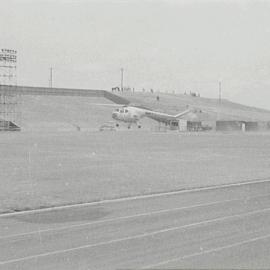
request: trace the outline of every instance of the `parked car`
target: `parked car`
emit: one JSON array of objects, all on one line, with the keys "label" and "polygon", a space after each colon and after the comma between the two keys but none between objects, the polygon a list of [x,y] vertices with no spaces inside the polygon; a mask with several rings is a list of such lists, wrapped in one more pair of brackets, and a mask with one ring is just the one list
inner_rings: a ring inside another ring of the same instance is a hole
[{"label": "parked car", "polygon": [[107,122],[100,126],[99,131],[105,131],[107,130],[112,131],[116,131],[115,123],[113,122]]}]

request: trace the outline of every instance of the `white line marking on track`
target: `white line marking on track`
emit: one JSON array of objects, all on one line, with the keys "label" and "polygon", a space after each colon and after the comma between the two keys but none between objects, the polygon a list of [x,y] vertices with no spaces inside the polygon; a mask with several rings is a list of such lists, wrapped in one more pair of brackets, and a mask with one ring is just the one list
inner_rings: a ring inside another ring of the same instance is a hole
[{"label": "white line marking on track", "polygon": [[[111,222],[119,220],[123,220],[128,219],[140,217],[147,216],[164,213],[189,209],[201,207],[205,206],[209,206],[218,204],[231,202],[245,200],[243,199],[235,199],[231,200],[227,200],[219,201],[208,203],[182,207],[165,209],[137,214],[125,216],[123,216],[107,219],[89,222],[85,223],[77,224],[73,224],[73,225],[54,228],[47,229],[28,232],[24,233],[9,235],[1,237],[0,236],[0,240],[30,235],[38,233],[44,233],[54,231],[59,231],[67,229],[71,229],[73,228],[86,226],[94,224],[98,224],[102,223]],[[265,197],[263,196],[254,196],[254,197],[255,198],[260,197]],[[249,199],[253,198],[249,196]],[[270,195],[265,195],[268,196]]]},{"label": "white line marking on track", "polygon": [[115,239],[109,241],[101,242],[94,244],[85,245],[73,248],[66,249],[53,251],[40,254],[23,257],[21,258],[4,261],[0,261],[0,265],[4,265],[23,261],[41,258],[44,257],[55,255],[71,252],[88,248],[92,248],[121,242],[131,240],[138,239],[155,235],[169,232],[182,229],[185,229],[202,225],[223,221],[227,219],[238,218],[244,217],[260,213],[270,211],[270,208],[266,208],[266,209],[247,212],[247,213],[238,214],[224,217],[207,220],[190,224],[180,226],[172,227],[160,230],[147,233],[140,234],[132,236]]},{"label": "white line marking on track", "polygon": [[[76,228],[98,224],[117,221],[134,218],[159,214],[190,209],[207,206],[210,206],[225,203],[240,201],[243,201],[247,198],[240,198],[242,199],[224,200],[207,203],[188,206],[165,209],[164,209],[148,212],[141,213],[132,215],[118,217],[95,221],[83,223],[60,227],[34,231],[9,235],[4,236],[0,237],[0,240],[8,239],[10,238],[21,237],[29,235],[45,233],[49,232],[66,230]],[[270,195],[268,194],[265,195],[248,197],[248,200],[259,198],[267,197]]]},{"label": "white line marking on track", "polygon": [[198,252],[180,257],[164,261],[154,264],[146,266],[145,266],[141,269],[150,269],[154,267],[160,266],[165,264],[179,261],[190,258],[202,255],[220,251],[226,249],[232,248],[238,246],[244,245],[247,244],[261,240],[265,239],[270,237],[270,234],[267,234],[267,235],[256,237],[246,240],[228,245],[216,248],[210,249],[204,251]]},{"label": "white line marking on track", "polygon": [[270,178],[264,179],[249,181],[234,183],[219,185],[196,188],[192,188],[183,190],[172,191],[142,195],[112,199],[108,199],[100,201],[92,202],[80,203],[69,205],[55,206],[41,209],[37,209],[17,212],[8,213],[0,214],[0,218],[3,217],[13,216],[17,215],[37,213],[50,211],[66,209],[80,207],[95,205],[111,203],[123,202],[127,201],[145,199],[159,197],[174,195],[185,193],[190,193],[203,191],[220,189],[232,187],[238,187],[242,186],[247,185],[257,184],[270,182]]}]

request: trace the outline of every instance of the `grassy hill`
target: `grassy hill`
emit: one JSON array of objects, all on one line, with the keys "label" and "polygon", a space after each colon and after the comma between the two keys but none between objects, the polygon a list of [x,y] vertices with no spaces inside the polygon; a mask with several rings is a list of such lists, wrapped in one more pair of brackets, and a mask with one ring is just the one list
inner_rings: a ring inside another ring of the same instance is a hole
[{"label": "grassy hill", "polygon": [[114,108],[107,106],[97,106],[96,103],[100,103],[113,104],[104,98],[74,97],[69,97],[65,96],[61,97],[55,96],[22,96],[22,106],[21,104],[22,117],[21,126],[23,130],[40,130],[44,131],[46,130],[51,131],[58,130],[56,131],[85,130],[96,130],[103,122],[111,120],[111,112]]},{"label": "grassy hill", "polygon": [[[192,108],[196,108],[202,111],[202,113],[198,113],[197,117],[203,120],[233,120],[256,121],[270,121],[270,111],[253,107],[251,107],[228,101],[223,99],[219,105],[219,100],[214,99],[199,97],[193,97],[189,95],[179,94],[157,93],[152,94],[150,93],[124,93],[123,96],[128,99],[135,104],[141,104],[147,107],[164,112],[175,114],[184,110],[188,107]],[[155,98],[159,95],[159,101]]]},{"label": "grassy hill", "polygon": [[[23,130],[60,131],[69,130],[96,130],[105,122],[112,121],[111,114],[113,109],[112,102],[104,98],[83,97],[33,96],[22,96],[22,102],[21,106],[22,116],[21,126]],[[137,93],[124,93],[119,95],[130,100],[132,104],[142,105],[158,111],[173,114],[180,112],[186,109],[187,107],[196,108],[202,111],[201,113],[187,115],[186,119],[199,119],[207,121],[215,121],[216,119],[229,120],[266,121],[270,121],[270,111],[246,106],[228,101],[223,99],[220,105],[217,99],[194,97],[188,95],[160,93],[145,93],[139,92]],[[157,126],[155,121],[148,119],[143,119],[142,123],[145,128]],[[156,98],[158,94],[160,98],[158,102]],[[96,104],[108,104],[108,106],[98,105]]]}]

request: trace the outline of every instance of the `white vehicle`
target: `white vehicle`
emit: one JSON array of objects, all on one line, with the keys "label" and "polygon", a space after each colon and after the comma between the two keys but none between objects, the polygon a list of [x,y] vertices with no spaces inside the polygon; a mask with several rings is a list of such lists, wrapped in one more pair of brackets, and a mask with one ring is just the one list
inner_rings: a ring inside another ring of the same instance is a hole
[{"label": "white vehicle", "polygon": [[99,130],[102,131],[113,131],[117,130],[115,128],[115,123],[112,121],[108,121],[110,122],[104,123],[104,124],[100,126]]}]

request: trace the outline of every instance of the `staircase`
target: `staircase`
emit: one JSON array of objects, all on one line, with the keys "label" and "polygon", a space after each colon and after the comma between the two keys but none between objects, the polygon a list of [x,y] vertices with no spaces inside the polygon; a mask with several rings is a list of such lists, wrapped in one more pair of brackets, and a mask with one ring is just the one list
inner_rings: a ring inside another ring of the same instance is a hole
[{"label": "staircase", "polygon": [[21,128],[11,121],[1,120],[0,121],[0,131],[20,131],[21,129]]}]

